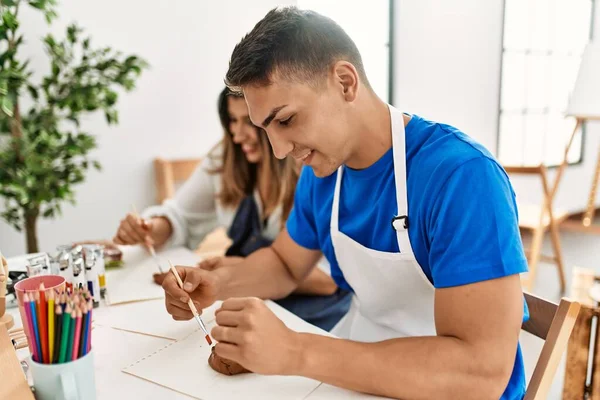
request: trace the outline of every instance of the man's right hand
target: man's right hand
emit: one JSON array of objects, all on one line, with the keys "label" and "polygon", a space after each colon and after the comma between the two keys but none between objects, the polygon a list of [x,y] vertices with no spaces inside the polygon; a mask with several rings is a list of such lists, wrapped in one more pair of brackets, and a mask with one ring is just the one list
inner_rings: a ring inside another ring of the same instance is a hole
[{"label": "man's right hand", "polygon": [[149,220],[147,221],[131,213],[121,220],[118,230],[113,240],[114,244],[125,245],[147,244],[147,246],[154,245],[154,241],[151,236],[154,220]]},{"label": "man's right hand", "polygon": [[191,297],[198,309],[203,309],[213,304],[217,299],[219,288],[219,281],[218,276],[214,272],[195,267],[187,267],[177,266],[176,268],[184,285],[184,290],[180,288],[174,275],[170,272],[164,279],[162,286],[165,291],[165,298],[166,308],[170,315],[176,320],[188,320],[194,317],[188,305],[188,301]]}]

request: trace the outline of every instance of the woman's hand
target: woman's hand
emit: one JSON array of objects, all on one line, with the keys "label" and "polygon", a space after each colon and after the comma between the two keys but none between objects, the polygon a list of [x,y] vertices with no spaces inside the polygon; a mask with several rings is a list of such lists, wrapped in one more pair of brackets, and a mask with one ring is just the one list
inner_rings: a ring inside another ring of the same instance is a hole
[{"label": "woman's hand", "polygon": [[148,246],[154,245],[154,241],[151,235],[154,221],[152,219],[147,221],[139,217],[132,213],[131,213],[121,220],[118,230],[113,240],[114,244],[125,245],[145,244]]}]

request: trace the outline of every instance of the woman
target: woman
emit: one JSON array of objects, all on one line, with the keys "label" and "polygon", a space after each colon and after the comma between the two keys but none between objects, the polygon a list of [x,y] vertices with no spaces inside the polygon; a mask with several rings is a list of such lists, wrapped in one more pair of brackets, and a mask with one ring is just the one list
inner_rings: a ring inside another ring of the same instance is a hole
[{"label": "woman", "polygon": [[[205,236],[219,226],[226,227],[233,243],[226,252],[226,259],[220,260],[219,265],[232,264],[256,250],[269,245],[284,226],[293,204],[294,191],[298,177],[298,168],[292,159],[279,160],[275,157],[265,132],[252,124],[244,98],[234,95],[226,88],[221,92],[218,102],[219,115],[224,131],[224,138],[207,156],[193,174],[177,192],[174,198],[166,201],[163,205],[149,208],[143,214],[143,220],[131,213],[123,219],[113,240],[117,244],[130,245],[143,243],[156,246],[186,246],[191,249],[196,249]],[[293,294],[276,302],[305,320],[326,330],[330,330],[347,311],[350,303],[350,293],[338,289],[330,275],[317,267],[312,272]],[[209,261],[203,265],[208,269],[216,263]]]}]

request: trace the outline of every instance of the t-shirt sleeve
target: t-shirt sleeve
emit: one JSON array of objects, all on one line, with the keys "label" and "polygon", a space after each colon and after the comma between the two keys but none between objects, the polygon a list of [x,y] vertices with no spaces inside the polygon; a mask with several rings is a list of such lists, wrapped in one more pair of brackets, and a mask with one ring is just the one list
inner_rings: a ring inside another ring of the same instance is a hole
[{"label": "t-shirt sleeve", "polygon": [[450,175],[433,204],[430,216],[428,234],[430,244],[429,261],[433,283],[436,288],[450,287],[498,278],[527,271],[527,263],[523,250],[518,225],[518,216],[514,193],[504,170],[494,161],[484,156],[469,161],[460,166]]},{"label": "t-shirt sleeve", "polygon": [[287,220],[286,227],[289,235],[297,244],[307,249],[316,250],[320,249],[315,219],[313,204],[313,183],[316,178],[311,168],[307,167],[303,167],[295,190],[294,205]]}]

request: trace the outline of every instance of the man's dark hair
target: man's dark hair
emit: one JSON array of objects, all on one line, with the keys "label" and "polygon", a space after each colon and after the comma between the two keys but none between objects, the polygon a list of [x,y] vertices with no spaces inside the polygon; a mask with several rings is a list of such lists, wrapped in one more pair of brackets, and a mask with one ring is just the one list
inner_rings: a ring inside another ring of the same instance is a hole
[{"label": "man's dark hair", "polygon": [[324,80],[329,67],[339,60],[344,60],[353,64],[364,84],[369,87],[360,54],[354,42],[339,25],[329,18],[310,10],[300,10],[296,7],[274,8],[234,47],[224,83],[234,91],[239,91],[243,85],[268,85],[274,73],[280,74],[281,77],[299,82],[308,82],[317,86]]}]

